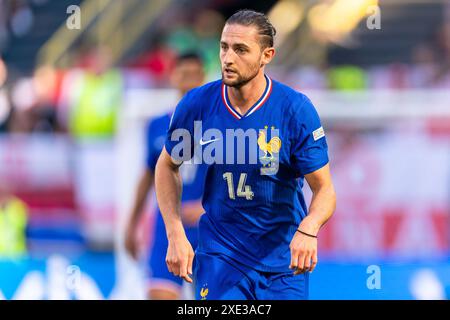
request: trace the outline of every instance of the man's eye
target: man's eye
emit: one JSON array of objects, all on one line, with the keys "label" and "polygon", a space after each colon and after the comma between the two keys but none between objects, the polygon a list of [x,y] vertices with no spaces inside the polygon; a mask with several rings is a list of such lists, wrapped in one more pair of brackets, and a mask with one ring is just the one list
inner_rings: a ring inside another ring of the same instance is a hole
[{"label": "man's eye", "polygon": [[239,53],[244,53],[246,50],[242,48],[238,48],[236,51]]}]

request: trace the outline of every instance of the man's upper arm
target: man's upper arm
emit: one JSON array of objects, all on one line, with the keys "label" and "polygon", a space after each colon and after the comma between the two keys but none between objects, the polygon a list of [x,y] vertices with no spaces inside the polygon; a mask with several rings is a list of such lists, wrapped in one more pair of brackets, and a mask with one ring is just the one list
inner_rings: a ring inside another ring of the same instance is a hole
[{"label": "man's upper arm", "polygon": [[175,170],[183,163],[180,161],[178,161],[172,158],[168,152],[166,150],[164,146],[163,150],[162,150],[158,160],[158,164],[162,163],[161,164],[171,168],[171,169]]},{"label": "man's upper arm", "polygon": [[329,164],[327,164],[321,168],[310,173],[305,175],[305,178],[313,193],[324,187],[327,187],[332,185],[332,181]]},{"label": "man's upper arm", "polygon": [[290,128],[292,135],[291,139],[292,143],[291,157],[294,169],[302,176],[305,176],[325,166],[329,162],[328,155],[328,148],[323,128],[318,114],[311,102],[306,97],[302,105],[293,117]]}]

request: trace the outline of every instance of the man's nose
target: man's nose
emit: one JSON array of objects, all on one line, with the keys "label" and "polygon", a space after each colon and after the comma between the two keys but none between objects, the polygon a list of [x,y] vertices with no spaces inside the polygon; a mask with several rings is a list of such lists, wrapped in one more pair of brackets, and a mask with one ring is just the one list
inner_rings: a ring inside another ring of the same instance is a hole
[{"label": "man's nose", "polygon": [[223,55],[223,61],[224,65],[228,67],[234,63],[234,54],[233,50],[227,50]]}]

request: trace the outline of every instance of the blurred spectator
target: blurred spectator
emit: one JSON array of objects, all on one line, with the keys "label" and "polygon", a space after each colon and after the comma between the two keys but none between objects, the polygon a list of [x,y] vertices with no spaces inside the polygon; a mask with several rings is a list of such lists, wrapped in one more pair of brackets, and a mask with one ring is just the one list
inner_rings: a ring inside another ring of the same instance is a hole
[{"label": "blurred spectator", "polygon": [[115,132],[117,114],[122,102],[123,81],[121,72],[111,67],[111,53],[108,47],[95,47],[83,58],[82,65],[85,68],[81,70],[75,70],[67,74],[62,85],[62,100],[64,105],[62,111],[62,118],[67,121],[69,133],[75,137],[80,139],[87,138],[111,138]]},{"label": "blurred spectator", "polygon": [[286,83],[291,86],[299,90],[320,89],[326,89],[328,84],[326,76],[325,71],[313,66],[301,66],[301,67],[294,69],[286,74]]},{"label": "blurred spectator", "polygon": [[26,234],[28,209],[25,203],[10,193],[7,186],[4,182],[0,182],[0,257],[16,257],[24,255],[27,251]]},{"label": "blurred spectator", "polygon": [[56,72],[50,68],[41,68],[37,70],[33,78],[21,77],[12,85],[8,93],[6,86],[7,74],[7,67],[0,58],[0,132],[22,133],[41,132],[54,132],[57,128],[55,104],[56,81]]},{"label": "blurred spectator", "polygon": [[0,56],[0,88],[2,88],[6,83],[6,82],[8,75],[6,64],[4,62]]},{"label": "blurred spectator", "polygon": [[36,102],[35,94],[31,78],[23,77],[16,81],[11,88],[11,101],[12,105],[11,110],[10,117],[8,121],[8,132],[13,133],[31,133],[33,130],[33,124],[32,109]]},{"label": "blurred spectator", "polygon": [[[400,63],[391,63],[393,64],[380,65],[372,67],[367,70],[367,76],[368,88],[373,89],[404,89],[409,87],[411,79],[410,78],[411,69],[408,65]],[[421,77],[420,73],[418,77]]]},{"label": "blurred spectator", "polygon": [[9,15],[10,19],[9,20],[10,28],[13,34],[18,37],[24,36],[31,28],[33,24],[34,18],[33,13],[30,8],[27,2],[23,0],[10,0],[9,3]]},{"label": "blurred spectator", "polygon": [[6,131],[6,125],[8,118],[10,114],[10,105],[7,93],[5,88],[5,84],[7,79],[7,69],[5,64],[1,58],[0,59],[0,133]]},{"label": "blurred spectator", "polygon": [[437,51],[439,60],[442,61],[442,60],[446,61],[450,60],[450,21],[445,21],[442,25],[438,30],[436,40]]},{"label": "blurred spectator", "polygon": [[6,0],[0,0],[0,53],[3,51],[6,46],[8,40],[8,36],[7,23],[6,25],[7,20],[6,5]]},{"label": "blurred spectator", "polygon": [[436,58],[436,54],[431,45],[425,43],[421,43],[413,49],[410,69],[409,80],[409,86],[413,88],[426,88],[430,86],[433,78],[437,71]]},{"label": "blurred spectator", "polygon": [[338,65],[340,66],[331,67],[328,72],[328,76],[329,86],[331,89],[342,90],[359,90],[366,89],[367,85],[367,76],[365,70],[357,66],[349,65]]},{"label": "blurred spectator", "polygon": [[220,77],[219,48],[220,35],[225,22],[224,18],[219,12],[212,10],[201,10],[195,17],[194,23],[191,25],[181,25],[174,29],[168,37],[168,45],[180,53],[188,51],[195,51],[200,52],[205,63],[205,67],[207,75],[207,80],[214,80]]},{"label": "blurred spectator", "polygon": [[33,85],[36,97],[36,105],[32,108],[33,123],[34,121],[33,131],[42,132],[54,132],[58,130],[57,113],[56,107],[58,98],[60,79],[60,74],[53,68],[49,66],[42,66],[35,71],[33,79]]},{"label": "blurred spectator", "polygon": [[139,68],[145,70],[150,73],[151,81],[153,87],[165,87],[169,86],[169,75],[175,64],[176,52],[164,43],[162,37],[161,37],[153,41],[150,51],[145,52],[128,66],[134,69]]},{"label": "blurred spectator", "polygon": [[438,71],[434,79],[432,79],[433,87],[440,88],[450,88],[450,21],[446,21],[439,29],[437,35],[437,40],[436,42],[438,58]]}]

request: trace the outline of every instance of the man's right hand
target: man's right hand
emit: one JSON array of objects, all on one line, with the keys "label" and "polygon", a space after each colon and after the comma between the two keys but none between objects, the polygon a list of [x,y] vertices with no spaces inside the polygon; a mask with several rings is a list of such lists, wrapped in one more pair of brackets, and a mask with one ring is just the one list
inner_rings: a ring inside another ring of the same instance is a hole
[{"label": "man's right hand", "polygon": [[184,232],[184,231],[169,238],[168,248],[166,258],[166,263],[169,271],[175,275],[180,277],[192,284],[192,280],[190,276],[193,273],[192,268],[194,253],[193,249]]}]

